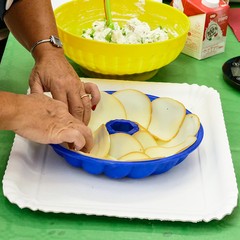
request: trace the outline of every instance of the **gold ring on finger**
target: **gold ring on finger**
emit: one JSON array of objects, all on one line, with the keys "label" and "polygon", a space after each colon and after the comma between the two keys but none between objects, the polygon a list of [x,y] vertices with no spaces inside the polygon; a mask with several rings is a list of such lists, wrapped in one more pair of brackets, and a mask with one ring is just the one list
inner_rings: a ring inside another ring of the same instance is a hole
[{"label": "gold ring on finger", "polygon": [[85,94],[80,97],[81,99],[85,97],[89,97],[89,95],[87,94]]}]

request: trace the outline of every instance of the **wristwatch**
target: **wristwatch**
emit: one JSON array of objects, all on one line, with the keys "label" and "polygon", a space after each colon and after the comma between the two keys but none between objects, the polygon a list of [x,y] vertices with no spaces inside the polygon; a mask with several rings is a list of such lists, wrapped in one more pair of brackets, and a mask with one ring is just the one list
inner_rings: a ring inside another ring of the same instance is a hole
[{"label": "wristwatch", "polygon": [[64,47],[63,46],[62,42],[61,41],[58,37],[51,35],[49,39],[45,39],[37,41],[30,50],[31,54],[37,45],[38,46],[40,44],[44,43],[49,42],[54,46],[60,48]]},{"label": "wristwatch", "polygon": [[50,41],[53,45],[54,46],[56,47],[61,48],[63,45],[59,38],[55,36],[51,35],[50,37]]}]

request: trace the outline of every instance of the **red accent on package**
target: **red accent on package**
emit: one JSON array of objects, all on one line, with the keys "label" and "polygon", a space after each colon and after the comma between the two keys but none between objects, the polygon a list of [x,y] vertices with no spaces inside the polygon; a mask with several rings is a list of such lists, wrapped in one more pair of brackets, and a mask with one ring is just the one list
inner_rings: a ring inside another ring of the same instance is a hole
[{"label": "red accent on package", "polygon": [[229,10],[229,22],[228,20],[229,25],[234,33],[239,42],[240,42],[240,8],[232,8],[230,9]]}]

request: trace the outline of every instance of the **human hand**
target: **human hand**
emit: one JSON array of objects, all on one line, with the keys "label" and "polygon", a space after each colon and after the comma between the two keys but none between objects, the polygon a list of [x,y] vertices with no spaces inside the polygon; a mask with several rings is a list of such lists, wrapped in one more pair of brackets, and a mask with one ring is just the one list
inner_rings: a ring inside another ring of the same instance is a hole
[{"label": "human hand", "polygon": [[93,145],[93,140],[91,130],[81,121],[75,118],[68,112],[68,108],[66,104],[60,101],[55,100],[43,94],[31,94],[27,95],[16,95],[16,105],[14,115],[8,122],[10,126],[9,130],[13,130],[17,134],[28,139],[39,143],[46,144],[59,144],[64,142],[71,143],[76,150],[81,150],[85,152],[89,152]]},{"label": "human hand", "polygon": [[[31,74],[29,82],[31,93],[42,93],[46,91],[50,91],[54,99],[59,100],[67,104],[69,112],[75,117],[83,122],[87,125],[90,119],[91,113],[91,109],[94,109],[98,103],[100,99],[100,93],[96,84],[90,83],[85,83],[81,82],[77,74],[73,68],[69,63],[65,57],[61,49],[53,49],[52,52],[48,49],[48,54],[42,54],[41,58],[35,58],[36,62]],[[89,97],[80,97],[85,96],[89,93]]]}]

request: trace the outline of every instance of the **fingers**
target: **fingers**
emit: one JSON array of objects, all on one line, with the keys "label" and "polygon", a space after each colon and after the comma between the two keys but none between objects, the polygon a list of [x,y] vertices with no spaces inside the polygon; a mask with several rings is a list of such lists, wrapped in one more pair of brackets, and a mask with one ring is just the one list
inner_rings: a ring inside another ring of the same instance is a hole
[{"label": "fingers", "polygon": [[53,91],[51,92],[52,96],[55,100],[60,100],[58,101],[64,102],[68,107],[68,101],[67,96],[65,92],[65,91],[62,90],[61,92],[60,88],[58,91]]},{"label": "fingers", "polygon": [[80,82],[80,87],[79,91],[71,92],[71,94],[68,94],[69,111],[73,116],[82,121],[87,125],[89,122],[91,115],[91,110],[94,109],[100,100],[100,92],[96,84],[90,83],[86,83]]},{"label": "fingers", "polygon": [[88,82],[86,83],[84,83],[84,85],[86,93],[91,95],[91,103],[92,107],[97,105],[99,103],[100,99],[100,92],[96,84],[95,84]]},{"label": "fingers", "polygon": [[89,130],[86,126],[82,127],[76,126],[76,128],[68,128],[62,131],[60,136],[62,140],[62,142],[66,142],[70,143],[70,146],[75,150],[80,151],[80,150],[84,152],[89,153],[93,146],[93,138],[90,129]]},{"label": "fingers", "polygon": [[31,93],[43,93],[44,91],[43,86],[40,84],[39,83],[35,77],[35,76],[34,72],[32,72],[29,79],[29,82]]},{"label": "fingers", "polygon": [[76,118],[85,123],[86,126],[89,122],[91,114],[91,102],[90,97],[86,94],[83,83],[82,85],[81,83],[81,88],[78,90],[69,92],[67,97],[68,99],[69,112]]}]

